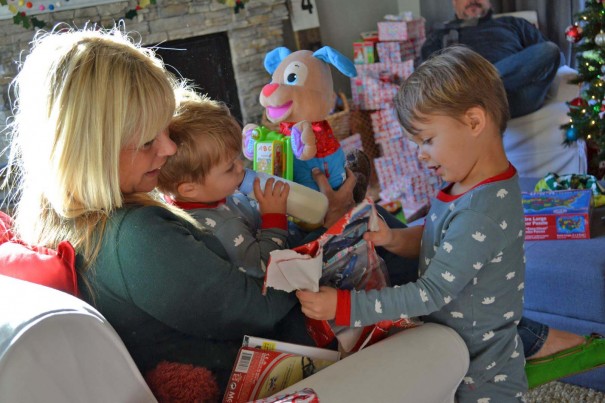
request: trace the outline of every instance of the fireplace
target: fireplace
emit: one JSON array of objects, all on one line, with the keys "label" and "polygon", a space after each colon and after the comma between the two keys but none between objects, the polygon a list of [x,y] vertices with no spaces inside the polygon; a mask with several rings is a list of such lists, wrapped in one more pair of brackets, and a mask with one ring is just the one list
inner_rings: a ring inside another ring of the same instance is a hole
[{"label": "fireplace", "polygon": [[177,76],[190,80],[201,93],[206,94],[213,99],[223,101],[229,108],[238,121],[242,124],[242,116],[240,104],[231,56],[227,32],[218,33],[166,42],[157,45],[156,52],[163,60],[168,70]]}]

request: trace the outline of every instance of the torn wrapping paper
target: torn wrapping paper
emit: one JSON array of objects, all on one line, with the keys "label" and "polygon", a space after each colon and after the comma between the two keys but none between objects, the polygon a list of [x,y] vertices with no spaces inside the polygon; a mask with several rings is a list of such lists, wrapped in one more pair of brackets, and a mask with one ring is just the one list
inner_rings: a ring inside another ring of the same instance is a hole
[{"label": "torn wrapping paper", "polygon": [[265,278],[264,291],[269,287],[289,292],[299,289],[318,291],[320,284],[346,290],[381,288],[387,284],[386,266],[373,247],[363,239],[363,234],[369,230],[376,230],[378,217],[373,204],[371,200],[367,199],[350,211],[331,227],[318,239],[291,250],[275,250],[271,252]]},{"label": "torn wrapping paper", "polygon": [[310,290],[316,292],[319,290],[319,283],[322,273],[322,250],[317,247],[315,252],[308,251],[309,254],[300,253],[294,250],[275,250],[271,252],[270,265],[274,265],[271,270],[267,269],[265,284],[276,289],[288,292],[296,291],[298,289]]},{"label": "torn wrapping paper", "polygon": [[[369,230],[377,230],[379,216],[371,199],[366,199],[350,211],[316,240],[291,250],[276,250],[271,252],[270,258],[265,278],[264,291],[269,287],[290,292],[299,289],[317,291],[320,285],[349,290],[362,290],[379,289],[389,285],[388,276],[385,263],[377,253],[373,244],[366,242],[362,235]],[[323,348],[336,338],[341,351],[346,352],[356,351],[385,337],[389,329],[394,326],[403,327],[412,327],[417,325],[414,321],[407,319],[383,322],[362,328],[353,328],[337,326],[331,321],[320,321],[307,318],[307,330],[317,345]]]}]

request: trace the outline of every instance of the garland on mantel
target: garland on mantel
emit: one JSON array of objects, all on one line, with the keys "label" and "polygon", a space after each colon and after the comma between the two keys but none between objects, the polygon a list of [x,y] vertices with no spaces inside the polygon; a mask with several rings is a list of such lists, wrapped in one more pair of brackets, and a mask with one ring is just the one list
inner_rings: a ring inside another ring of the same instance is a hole
[{"label": "garland on mantel", "polygon": [[[49,3],[41,2],[36,7],[32,1],[18,0],[0,0],[0,5],[8,7],[9,11],[13,14],[13,22],[17,25],[22,25],[25,29],[34,28],[42,28],[46,26],[46,23],[33,16],[27,15],[26,10],[30,10],[35,8],[41,11],[55,11],[61,7],[61,2]],[[127,11],[124,18],[132,19],[136,16],[138,11],[152,4],[156,4],[156,0],[138,0],[136,7]],[[67,2],[70,0],[64,0]]]},{"label": "garland on mantel", "polygon": [[233,7],[234,13],[239,13],[239,9],[244,9],[244,5],[250,0],[216,0],[220,3],[226,5],[230,7]]},{"label": "garland on mantel", "polygon": [[[42,28],[46,26],[45,22],[33,16],[27,15],[26,11],[35,8],[41,11],[55,11],[61,7],[61,2],[45,2],[43,1],[36,5],[31,1],[19,0],[0,0],[0,6],[7,7],[13,15],[13,23],[17,25],[22,25],[25,29],[36,28]],[[125,18],[131,20],[138,15],[138,11],[143,9],[150,5],[155,5],[157,0],[138,0],[135,8],[126,11]],[[244,9],[244,5],[250,0],[215,0],[218,2],[233,8],[234,13],[239,13],[239,9]],[[68,0],[63,1],[70,2]]]},{"label": "garland on mantel", "polygon": [[[21,10],[22,6],[28,9],[33,9],[33,3],[30,1],[25,2],[24,0],[12,1],[10,3],[6,0],[0,0],[0,5],[8,7],[9,11],[13,14],[13,24],[20,25],[27,29],[32,28],[42,28],[46,26],[45,22],[33,17],[28,16],[25,11]],[[61,5],[58,1],[57,3],[48,5],[40,4],[37,8],[41,11],[48,9],[49,11],[53,11]]]},{"label": "garland on mantel", "polygon": [[125,15],[125,19],[126,18],[131,20],[138,15],[138,11],[145,8],[151,4],[154,5],[156,4],[156,0],[138,0],[137,2],[137,6],[133,9],[128,10]]}]

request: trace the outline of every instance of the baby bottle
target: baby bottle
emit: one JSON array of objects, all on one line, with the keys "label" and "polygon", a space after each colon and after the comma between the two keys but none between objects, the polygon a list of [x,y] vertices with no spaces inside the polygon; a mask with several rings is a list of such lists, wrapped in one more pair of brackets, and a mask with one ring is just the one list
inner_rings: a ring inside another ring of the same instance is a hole
[{"label": "baby bottle", "polygon": [[264,189],[267,179],[273,178],[277,181],[281,181],[286,183],[291,187],[288,194],[286,211],[288,215],[309,224],[321,224],[328,209],[328,199],[324,194],[315,190],[283,178],[267,174],[263,172],[258,172],[251,169],[246,169],[243,181],[239,187],[239,191],[250,197],[255,199],[253,188],[254,179],[259,176],[261,189]]}]

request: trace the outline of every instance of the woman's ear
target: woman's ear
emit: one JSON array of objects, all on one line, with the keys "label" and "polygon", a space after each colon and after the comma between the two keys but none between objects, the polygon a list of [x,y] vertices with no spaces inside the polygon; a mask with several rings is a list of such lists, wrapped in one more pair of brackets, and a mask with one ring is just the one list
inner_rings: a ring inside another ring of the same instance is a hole
[{"label": "woman's ear", "polygon": [[465,121],[471,129],[473,135],[477,135],[481,133],[484,129],[487,123],[487,113],[485,109],[480,107],[471,107],[466,111],[465,116]]}]

